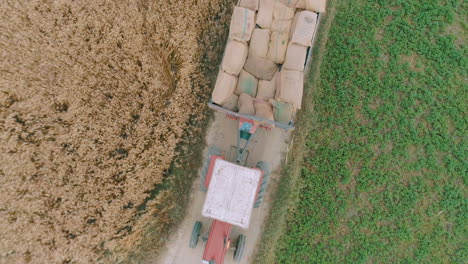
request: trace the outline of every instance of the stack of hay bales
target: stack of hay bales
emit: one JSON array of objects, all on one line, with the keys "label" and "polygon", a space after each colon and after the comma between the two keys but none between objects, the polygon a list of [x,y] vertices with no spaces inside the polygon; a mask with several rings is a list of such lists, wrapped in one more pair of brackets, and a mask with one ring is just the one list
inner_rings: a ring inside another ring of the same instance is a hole
[{"label": "stack of hay bales", "polygon": [[241,0],[234,10],[230,26],[229,38],[221,67],[212,97],[212,102],[233,111],[237,111],[242,114],[256,116],[273,121],[287,124],[292,120],[296,110],[301,109],[304,79],[304,70],[307,53],[307,49],[311,46],[317,20],[317,12],[325,12],[326,0]]}]

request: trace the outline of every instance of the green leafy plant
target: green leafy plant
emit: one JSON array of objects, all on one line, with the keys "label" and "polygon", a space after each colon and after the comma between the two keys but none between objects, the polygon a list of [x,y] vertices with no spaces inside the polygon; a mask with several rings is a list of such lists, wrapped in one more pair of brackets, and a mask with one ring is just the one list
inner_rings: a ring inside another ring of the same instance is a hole
[{"label": "green leafy plant", "polygon": [[[281,202],[288,212],[282,233],[275,246],[269,249],[261,248],[257,261],[267,263],[462,263],[467,260],[466,239],[468,235],[466,223],[468,204],[466,188],[467,177],[466,106],[467,85],[464,77],[467,73],[466,56],[466,4],[461,1],[418,1],[414,0],[374,1],[337,1],[337,12],[329,32],[329,37],[320,69],[320,81],[305,86],[315,91],[307,95],[305,103],[313,105],[313,110],[305,119],[312,124],[307,127],[306,149],[297,182],[290,189],[299,196],[292,203]],[[266,238],[273,228],[282,224],[267,226]],[[275,257],[261,259],[272,251]],[[284,177],[296,177],[290,173]]]}]

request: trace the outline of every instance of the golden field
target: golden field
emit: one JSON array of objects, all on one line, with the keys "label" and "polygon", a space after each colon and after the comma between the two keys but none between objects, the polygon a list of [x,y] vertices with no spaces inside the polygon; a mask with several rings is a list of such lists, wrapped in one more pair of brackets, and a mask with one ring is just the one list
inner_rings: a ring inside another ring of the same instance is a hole
[{"label": "golden field", "polygon": [[0,259],[0,263],[112,263],[127,260],[130,253],[138,251],[148,236],[148,223],[157,222],[155,235],[165,236],[174,219],[167,216],[173,205],[162,200],[173,189],[169,188],[155,194],[153,190],[158,188],[171,166],[181,167],[175,159],[192,140],[203,136],[203,128],[198,125],[205,122],[208,111],[206,105],[222,52],[233,2],[188,0],[184,1],[21,1],[0,2]]}]

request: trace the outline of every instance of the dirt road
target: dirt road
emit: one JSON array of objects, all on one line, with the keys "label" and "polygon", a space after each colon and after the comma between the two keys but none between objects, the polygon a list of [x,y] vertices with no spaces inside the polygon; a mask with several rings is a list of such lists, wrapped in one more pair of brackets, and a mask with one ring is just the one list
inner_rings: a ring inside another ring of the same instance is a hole
[{"label": "dirt road", "polygon": [[[239,233],[246,235],[247,240],[242,263],[251,263],[256,245],[260,240],[265,220],[268,214],[270,206],[271,187],[276,185],[279,176],[278,171],[286,152],[289,141],[289,134],[279,129],[270,129],[272,130],[259,129],[256,133],[254,138],[249,148],[250,152],[246,166],[253,167],[260,160],[264,160],[270,164],[272,171],[266,196],[261,207],[253,211],[249,229],[245,230],[238,227],[234,227],[232,233],[231,238],[236,239]],[[205,243],[200,239],[199,243],[195,249],[189,248],[189,241],[193,225],[196,220],[203,222],[202,234],[208,231],[211,223],[210,219],[205,218],[201,216],[201,212],[205,197],[205,193],[199,190],[200,180],[198,176],[192,187],[190,198],[185,217],[177,231],[170,238],[158,259],[151,263],[166,264],[184,264],[201,263]],[[207,132],[207,142],[208,146],[216,146],[223,151],[225,156],[229,156],[229,150],[231,145],[236,145],[237,133],[237,121],[229,119],[220,113],[216,113],[215,118]],[[230,250],[225,257],[225,263],[228,264],[234,263],[233,258],[233,250]]]}]

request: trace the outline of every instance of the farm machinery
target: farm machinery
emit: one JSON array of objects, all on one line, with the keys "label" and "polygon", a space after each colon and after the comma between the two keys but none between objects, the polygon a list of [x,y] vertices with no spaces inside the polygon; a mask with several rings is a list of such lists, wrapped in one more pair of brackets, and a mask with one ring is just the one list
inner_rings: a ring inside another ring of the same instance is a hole
[{"label": "farm machinery", "polygon": [[[222,152],[215,147],[210,147],[202,169],[200,185],[200,189],[207,193],[202,210],[202,216],[212,219],[210,228],[204,230],[201,221],[195,221],[189,243],[190,248],[196,248],[200,240],[206,242],[202,259],[202,264],[222,264],[228,251],[233,251],[234,262],[240,262],[246,247],[246,236],[240,233],[235,239],[231,238],[235,226],[246,230],[249,226],[253,209],[260,207],[265,194],[270,173],[270,165],[264,161],[258,161],[255,167],[251,168],[246,166],[249,155],[248,147],[258,130],[263,129],[269,130],[273,128],[277,128],[287,131],[294,129],[294,114],[291,115],[287,122],[280,118],[283,122],[278,122],[276,118],[267,118],[254,112],[246,113],[242,111],[237,111],[218,102],[213,97],[207,105],[212,109],[223,114],[228,118],[237,121],[237,142],[236,146],[230,146],[229,151]],[[304,60],[300,60],[298,67],[304,70],[311,55],[312,51],[311,45],[305,47]],[[300,32],[310,34],[310,43],[312,45],[318,23],[310,23],[311,28]],[[315,14],[312,20],[306,22],[319,21],[319,14]],[[282,66],[278,66],[278,71],[281,75]],[[298,81],[302,95],[302,83]],[[224,86],[220,85],[222,91],[227,90]],[[224,80],[229,85],[229,77]]]},{"label": "farm machinery", "polygon": [[201,215],[213,219],[209,230],[203,232],[200,220],[194,223],[189,245],[192,249],[196,247],[200,239],[206,243],[202,264],[220,264],[224,262],[224,258],[228,251],[233,251],[233,260],[239,263],[243,255],[246,242],[246,236],[240,233],[235,240],[230,238],[234,226],[247,229],[249,225],[253,208],[257,208],[261,205],[266,189],[270,172],[269,164],[260,160],[253,169],[245,166],[249,154],[247,148],[259,126],[268,129],[257,121],[243,117],[229,116],[231,119],[238,118],[238,133],[237,146],[231,146],[228,157],[223,157],[218,149],[211,147],[208,151],[208,156],[203,167],[200,185],[200,189],[207,192]]}]

